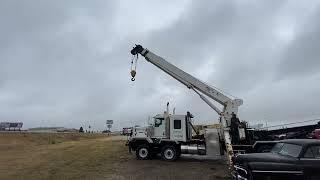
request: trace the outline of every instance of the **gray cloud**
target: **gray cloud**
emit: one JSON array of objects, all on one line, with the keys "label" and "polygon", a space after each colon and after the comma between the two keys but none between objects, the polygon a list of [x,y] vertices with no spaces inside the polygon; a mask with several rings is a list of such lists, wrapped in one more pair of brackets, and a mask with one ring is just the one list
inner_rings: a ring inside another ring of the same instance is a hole
[{"label": "gray cloud", "polygon": [[316,0],[305,3],[297,1],[274,1],[256,2],[234,1],[170,1],[166,3],[157,2],[149,3],[143,2],[93,1],[89,3],[85,1],[69,2],[62,1],[48,2],[26,2],[2,1],[0,8],[0,20],[1,24],[0,35],[0,121],[20,120],[25,122],[26,127],[41,126],[60,126],[75,127],[92,125],[97,129],[103,129],[106,118],[116,120],[115,128],[137,124],[145,124],[148,116],[163,112],[167,101],[171,101],[171,107],[177,107],[177,113],[185,113],[188,109],[195,114],[199,123],[210,123],[217,118],[213,111],[192,92],[158,69],[140,58],[138,62],[137,77],[136,82],[131,82],[129,77],[130,57],[129,51],[135,43],[139,43],[186,71],[207,82],[244,99],[244,104],[240,109],[240,118],[254,122],[267,121],[273,123],[290,121],[318,117],[316,102],[320,100],[316,93],[319,91],[318,54],[320,25],[317,20],[319,13],[319,4]]},{"label": "gray cloud", "polygon": [[319,7],[315,14],[312,15],[303,25],[297,34],[296,38],[292,40],[292,41],[286,48],[283,53],[283,61],[280,63],[278,71],[278,78],[282,78],[291,77],[295,75],[298,76],[307,75],[311,75],[319,72],[320,64],[320,59],[319,61],[320,53],[320,38],[319,34],[320,30],[320,22],[311,20],[312,19],[317,19],[320,15],[320,11]]}]

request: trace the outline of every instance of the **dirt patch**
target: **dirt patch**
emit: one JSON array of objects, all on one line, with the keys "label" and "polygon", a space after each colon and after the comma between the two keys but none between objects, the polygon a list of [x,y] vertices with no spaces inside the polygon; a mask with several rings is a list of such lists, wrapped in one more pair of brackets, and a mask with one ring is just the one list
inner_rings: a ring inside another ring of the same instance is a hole
[{"label": "dirt patch", "polygon": [[181,157],[180,159],[174,162],[166,162],[159,159],[142,161],[140,160],[131,159],[125,162],[118,163],[118,167],[116,172],[111,179],[117,179],[121,180],[128,179],[137,180],[141,179],[160,180],[208,180],[229,179],[227,167],[225,161],[219,160],[199,160],[189,157]]}]

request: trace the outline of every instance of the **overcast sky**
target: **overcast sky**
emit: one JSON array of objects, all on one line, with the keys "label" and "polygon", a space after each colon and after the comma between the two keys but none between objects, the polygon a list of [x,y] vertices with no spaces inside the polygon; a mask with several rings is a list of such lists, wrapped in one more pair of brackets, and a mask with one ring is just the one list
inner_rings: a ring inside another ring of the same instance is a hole
[{"label": "overcast sky", "polygon": [[27,1],[9,0],[1,0],[0,8],[0,121],[23,121],[25,128],[40,126],[86,127],[90,124],[95,129],[104,130],[106,119],[115,120],[115,129],[137,124],[142,125],[146,124],[148,117],[164,111],[169,100],[171,108],[176,107],[176,113],[183,114],[190,110],[195,116],[196,123],[215,123],[218,117],[195,93],[140,57],[138,63],[136,81],[131,83],[130,76],[131,49],[135,44],[140,44],[196,77],[236,97],[243,99],[244,103],[239,109],[239,118],[254,123],[277,124],[312,119],[320,117],[320,2],[295,0],[235,1],[191,0],[141,1],[99,1],[31,0]]}]

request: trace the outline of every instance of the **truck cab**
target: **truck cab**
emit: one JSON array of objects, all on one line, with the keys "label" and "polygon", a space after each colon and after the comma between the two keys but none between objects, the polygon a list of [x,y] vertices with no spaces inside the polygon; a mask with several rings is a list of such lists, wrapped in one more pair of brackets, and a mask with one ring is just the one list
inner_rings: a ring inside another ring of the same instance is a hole
[{"label": "truck cab", "polygon": [[186,119],[186,115],[171,115],[166,118],[165,118],[163,114],[159,114],[154,117],[154,123],[152,127],[153,127],[154,131],[154,137],[159,138],[164,138],[169,139],[175,141],[180,141],[185,142],[191,138],[191,130],[188,125],[188,120]]},{"label": "truck cab", "polygon": [[129,139],[127,144],[130,150],[136,151],[137,159],[147,159],[160,153],[163,159],[169,161],[175,160],[180,157],[181,154],[206,154],[205,145],[205,139],[193,139],[192,134],[193,126],[191,120],[194,116],[189,112],[185,115],[168,114],[166,111],[162,114],[158,114],[153,117],[153,122],[147,127],[141,128],[134,128],[132,135]]}]

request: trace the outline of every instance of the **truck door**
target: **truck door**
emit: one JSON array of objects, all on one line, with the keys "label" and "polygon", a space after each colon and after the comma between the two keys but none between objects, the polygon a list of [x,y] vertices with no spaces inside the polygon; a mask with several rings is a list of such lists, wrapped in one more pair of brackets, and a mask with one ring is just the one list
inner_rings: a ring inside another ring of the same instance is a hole
[{"label": "truck door", "polygon": [[154,123],[154,137],[161,138],[165,137],[167,136],[165,132],[166,122],[164,119],[165,118],[155,118]]},{"label": "truck door", "polygon": [[316,179],[320,179],[320,145],[312,145],[307,148],[303,157],[301,158],[300,159],[302,167],[304,172],[307,177],[310,177],[311,180]]},{"label": "truck door", "polygon": [[182,141],[186,141],[186,129],[185,120],[182,118],[173,118],[175,119],[171,119],[171,124],[170,128],[171,126],[170,138],[171,140]]}]

